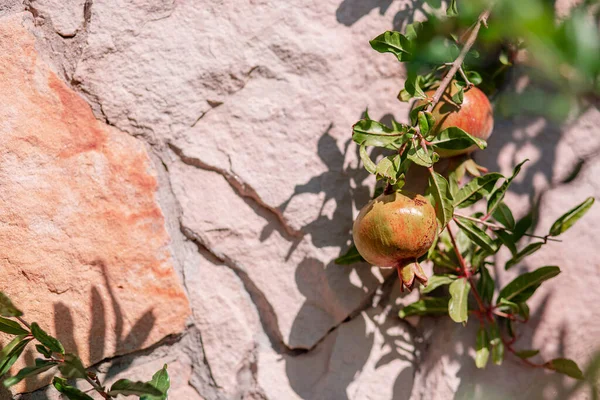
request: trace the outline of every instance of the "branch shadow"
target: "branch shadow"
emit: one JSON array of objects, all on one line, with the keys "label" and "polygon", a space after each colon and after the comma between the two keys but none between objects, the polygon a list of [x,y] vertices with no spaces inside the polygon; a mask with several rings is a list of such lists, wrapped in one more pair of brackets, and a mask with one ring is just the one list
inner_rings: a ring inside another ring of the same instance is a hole
[{"label": "branch shadow", "polygon": [[[457,374],[460,382],[454,396],[454,400],[493,400],[524,399],[539,400],[551,398],[556,399],[567,399],[574,380],[560,374],[540,368],[533,368],[524,364],[515,356],[507,352],[502,366],[493,365],[491,359],[485,369],[477,369],[472,356],[464,353],[456,358],[461,366]],[[514,344],[515,349],[520,350],[534,349],[534,336],[546,314],[552,312],[549,303],[550,297],[549,293],[543,300],[529,322],[520,327],[521,334]],[[559,344],[552,358],[565,357],[565,345],[567,334],[566,325],[561,325]],[[475,341],[476,326],[472,323],[468,335],[463,335],[465,341],[463,346],[471,346]],[[534,362],[541,362],[543,358],[538,355],[530,360]]]},{"label": "branch shadow", "polygon": [[[303,399],[341,399],[360,398],[349,393],[352,384],[364,370],[375,348],[377,340],[382,340],[388,350],[374,362],[376,370],[398,359],[414,362],[414,368],[404,368],[394,380],[393,399],[409,399],[418,360],[415,355],[407,356],[405,347],[411,340],[399,340],[389,333],[385,323],[396,327],[402,323],[391,312],[381,323],[381,310],[366,304],[363,312],[348,318],[327,335],[314,348],[302,347],[302,338],[330,323],[331,307],[335,307],[339,298],[350,297],[369,286],[358,287],[352,284],[350,276],[358,276],[362,282],[369,282],[370,269],[365,265],[340,266],[307,257],[298,264],[296,271],[296,284],[306,299],[295,318],[290,335],[290,344],[311,351],[298,355],[283,354],[287,376],[294,391]],[[344,166],[351,148],[349,138],[340,148],[335,138],[330,134],[331,124],[318,140],[317,154],[328,170],[295,187],[292,195],[277,208],[282,213],[292,208],[296,198],[305,194],[320,195],[323,199],[317,217],[302,226],[302,233],[317,247],[348,248],[354,209],[359,209],[370,199],[369,174],[360,166]],[[496,112],[496,127],[485,151],[473,155],[477,162],[492,171],[498,171],[506,160],[500,158],[511,146],[517,149],[532,147],[538,150],[538,157],[528,163],[511,187],[511,192],[528,196],[530,206],[535,207],[543,193],[530,192],[541,175],[551,185],[563,178],[556,176],[554,167],[558,159],[557,147],[568,127],[539,117],[521,117],[510,120],[504,119]],[[496,382],[493,378],[503,373],[507,381],[515,370],[491,366],[486,370],[477,370],[468,352],[456,353],[454,346],[446,346],[446,350],[435,358],[447,357],[460,362],[459,383],[454,399],[492,399],[479,394],[484,388],[478,381]],[[342,25],[351,26],[376,9],[384,15],[394,0],[342,0],[336,11],[336,19]],[[506,360],[514,364],[524,378],[537,381],[523,398],[541,398],[548,389],[559,396],[566,395],[568,387],[561,377],[541,371],[531,371],[514,361]],[[440,1],[417,0],[410,2],[394,16],[393,28],[401,31],[408,24],[414,22],[419,11],[426,14],[425,5],[435,8],[442,6]],[[547,297],[539,307],[530,324],[517,343],[523,349],[533,344],[533,335],[546,311]],[[424,191],[427,180],[426,169],[412,168],[405,189],[420,193]],[[457,333],[458,343],[465,349],[471,348],[474,341],[473,323],[469,325],[470,334]],[[518,95],[517,79],[513,79],[505,90]],[[267,225],[261,234],[261,240],[268,238],[275,228]],[[288,260],[302,239],[295,240],[289,251]],[[515,151],[510,162],[514,167],[520,160]],[[564,345],[567,330],[564,326],[561,330],[561,341]],[[448,337],[439,334],[437,340],[447,345]],[[493,388],[502,399],[516,397],[502,397],[503,387]],[[426,324],[418,323],[416,332],[426,329]],[[448,161],[444,160],[439,163],[441,169],[448,167]],[[452,325],[444,333],[464,327]],[[380,155],[377,151],[370,157],[375,159]],[[356,152],[353,156],[358,159],[358,149],[354,148]],[[559,348],[559,357],[565,351]]]},{"label": "branch shadow", "polygon": [[379,8],[379,13],[383,16],[394,0],[343,0],[338,7],[336,11],[336,20],[340,23],[346,26],[351,26],[374,9]]},{"label": "branch shadow", "polygon": [[[151,309],[145,312],[135,323],[128,333],[124,334],[125,324],[124,314],[117,295],[110,281],[107,266],[103,260],[96,260],[90,264],[100,269],[104,280],[103,289],[108,293],[110,304],[106,304],[102,297],[100,286],[92,286],[90,293],[90,326],[88,346],[89,356],[92,365],[87,368],[94,371],[94,366],[112,357],[129,353],[142,349],[144,344],[155,324],[155,318]],[[59,341],[64,345],[66,352],[81,355],[74,336],[76,323],[68,306],[62,302],[54,303],[54,330]],[[49,383],[45,378],[33,377],[25,380],[25,392],[20,396],[20,400],[32,400],[45,398],[46,387],[33,391],[41,385],[45,385]],[[126,369],[134,361],[134,357],[126,357],[118,363],[111,364],[104,377],[106,381]],[[111,325],[107,322],[109,306],[112,310],[115,318],[114,331],[115,339],[114,354],[109,354],[107,348],[108,330]],[[27,365],[33,365],[35,358],[42,357],[30,346],[24,355]],[[0,400],[6,391],[8,400],[12,397],[9,392],[0,384]]]},{"label": "branch shadow", "polygon": [[[375,9],[379,9],[379,14],[384,15],[395,0],[343,0],[336,10],[336,20],[341,24],[348,27],[352,26]],[[424,8],[427,3],[431,8],[438,9],[441,7],[441,0],[414,0],[403,2],[403,8],[394,15],[393,20],[393,29],[397,31],[402,31],[407,25],[416,21],[416,17],[418,13],[426,14],[429,12]]]},{"label": "branch shadow", "polygon": [[[297,267],[295,273],[296,284],[305,299],[293,322],[288,342],[291,348],[300,349],[300,353],[282,355],[286,363],[286,372],[291,386],[300,397],[308,399],[349,399],[349,387],[363,369],[369,358],[376,343],[389,350],[376,363],[375,369],[382,368],[395,360],[401,359],[409,340],[387,331],[396,325],[393,317],[382,317],[382,310],[374,311],[369,293],[381,284],[366,263],[344,266],[310,257],[304,257]],[[305,194],[317,194],[323,198],[317,217],[302,227],[303,234],[318,248],[337,247],[345,252],[349,245],[354,209],[359,209],[371,199],[372,195],[367,179],[370,175],[360,165],[346,165],[349,158],[359,159],[358,148],[351,145],[351,138],[344,142],[341,149],[330,132],[332,124],[318,140],[317,153],[327,167],[326,171],[295,187],[293,194],[277,208],[283,213],[292,206],[296,197]],[[315,337],[334,324],[331,315],[339,315],[352,307],[347,302],[358,297],[366,298],[369,303],[357,307],[366,311],[348,317],[325,335],[314,347],[305,342],[307,337]],[[395,386],[400,387],[405,395],[394,398],[404,399],[411,392],[405,389],[412,384],[413,368],[406,368],[396,379]],[[265,240],[274,230],[268,225],[261,234],[261,240]],[[296,247],[300,239],[289,248],[288,259]],[[378,157],[380,153],[377,149],[371,156]]]},{"label": "branch shadow", "polygon": [[[401,344],[378,325],[378,317],[367,314],[374,309],[367,306],[363,314],[346,321],[307,354],[294,357],[285,356],[286,372],[292,387],[300,397],[307,399],[354,399],[349,391],[358,374],[363,372],[375,347],[374,332],[368,328],[373,324],[391,350],[382,355],[375,363],[376,369],[396,359],[408,360],[403,349],[410,341]],[[350,234],[353,205],[358,209],[370,199],[370,190],[367,184],[368,175],[359,167],[343,167],[350,148],[350,141],[345,142],[342,152],[328,130],[319,139],[318,154],[329,170],[303,184],[297,185],[292,196],[279,207],[283,212],[292,202],[294,197],[307,193],[324,195],[323,205],[317,218],[305,225],[302,230],[317,247],[332,246],[347,247]],[[559,156],[557,147],[571,125],[556,123],[541,117],[520,117],[510,120],[496,114],[496,127],[485,152],[474,153],[476,161],[494,172],[507,164],[505,154],[512,149],[535,148],[539,156],[529,162],[509,190],[514,193],[528,196],[529,205],[534,208],[547,190],[568,180],[576,179],[576,172],[563,177],[555,168]],[[567,398],[572,389],[572,381],[568,377],[522,365],[516,357],[508,356],[505,362],[510,364],[510,369],[492,365],[482,371],[475,367],[473,357],[466,352],[457,353],[455,347],[447,347],[435,360],[445,357],[459,362],[458,386],[454,395],[455,400],[478,399],[485,400]],[[342,266],[306,258],[297,266],[296,283],[306,300],[295,318],[290,340],[300,337],[319,323],[319,315],[329,316],[324,310],[330,302],[320,285],[330,286],[337,295],[360,289],[350,284],[349,276],[355,273],[364,281],[369,279],[370,270],[363,265]],[[519,349],[532,348],[535,331],[548,311],[548,296],[539,306],[516,343]],[[394,384],[394,399],[409,399],[416,367],[401,370]],[[414,168],[405,188],[417,192],[423,192],[427,178],[427,170]],[[475,340],[474,323],[466,331],[456,334],[459,344],[465,349],[471,348]],[[553,356],[562,358],[568,333],[567,326],[560,326],[559,348]],[[521,392],[512,392],[498,383],[514,381],[516,373],[519,377]],[[338,286],[327,280],[331,277],[339,279],[339,268],[346,268],[348,275]],[[541,175],[548,184],[546,189],[531,193]],[[335,201],[336,209],[328,216],[323,214],[327,201]],[[520,161],[518,152],[513,152],[509,164],[515,165]],[[339,360],[343,352],[351,361],[343,365]],[[341,332],[345,324],[352,324],[351,339],[348,331]],[[460,326],[444,326],[445,332],[464,328]],[[580,171],[585,165],[583,160],[574,167]],[[440,163],[441,171],[449,165],[443,159]],[[401,324],[397,318],[388,318],[395,325]],[[425,325],[417,324],[417,331],[423,330]],[[594,149],[589,154],[597,154],[600,150]],[[335,274],[328,275],[330,270],[336,270]],[[438,338],[442,343],[449,338]],[[374,160],[379,154],[371,154]]]},{"label": "branch shadow", "polygon": [[[381,380],[388,383],[394,378],[392,386],[381,390],[391,389],[393,398],[399,400],[408,400],[410,396],[417,363],[414,345],[415,339],[412,332],[398,328],[396,311],[379,305],[375,305],[354,316],[349,318],[329,334],[312,351],[293,357],[285,356],[286,372],[292,389],[303,399],[320,400],[338,399],[343,400],[369,398],[374,393],[364,391],[372,386],[364,385],[366,389],[361,389],[362,384],[351,386],[360,374],[367,374],[366,380]],[[386,366],[399,360],[406,361],[396,376],[383,376]],[[395,275],[391,275],[392,279],[386,279],[387,292],[398,288]],[[375,359],[371,359],[374,352],[379,353]]]}]

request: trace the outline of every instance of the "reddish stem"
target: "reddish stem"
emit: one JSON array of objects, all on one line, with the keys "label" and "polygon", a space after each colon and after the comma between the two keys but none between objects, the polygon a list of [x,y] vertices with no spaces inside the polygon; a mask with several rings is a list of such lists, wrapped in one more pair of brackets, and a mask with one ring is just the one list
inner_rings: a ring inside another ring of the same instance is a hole
[{"label": "reddish stem", "polygon": [[522,358],[516,355],[517,351],[511,346],[514,341],[509,342],[504,339],[504,337],[501,337],[502,341],[504,344],[506,349],[521,360],[523,363],[531,367],[536,368],[546,368],[546,364],[545,363],[539,364],[532,362],[527,359]]},{"label": "reddish stem", "polygon": [[473,281],[471,272],[466,263],[459,250],[453,233],[450,227],[448,225],[447,228],[455,253],[457,257],[462,270],[462,272],[469,283],[471,287],[471,290],[475,298],[479,308],[481,314],[486,316],[490,319],[489,311],[485,306],[477,290],[476,286]]}]

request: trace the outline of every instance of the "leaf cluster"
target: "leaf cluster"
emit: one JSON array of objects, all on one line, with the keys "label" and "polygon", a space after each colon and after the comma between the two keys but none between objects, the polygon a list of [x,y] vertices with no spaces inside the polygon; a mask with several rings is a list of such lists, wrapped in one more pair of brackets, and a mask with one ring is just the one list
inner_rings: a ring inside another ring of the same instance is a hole
[{"label": "leaf cluster", "polygon": [[[79,380],[85,380],[104,398],[116,398],[120,396],[136,396],[142,400],[166,400],[170,382],[167,370],[167,365],[155,373],[150,382],[136,382],[125,379],[118,380],[108,388],[102,385],[96,374],[86,369],[78,356],[67,352],[60,341],[46,332],[35,322],[28,324],[21,318],[23,314],[4,293],[0,292],[0,332],[13,336],[12,340],[0,350],[0,378],[4,378],[3,383],[7,388],[15,385],[25,379],[50,371],[55,374],[52,383],[55,389],[70,400],[92,400],[93,398],[74,384]],[[35,359],[34,364],[23,368],[11,376],[7,376],[11,368],[31,343],[35,343],[35,348],[40,357]]]},{"label": "leaf cluster", "polygon": [[[446,176],[436,172],[435,165],[439,160],[438,151],[465,149],[475,145],[484,150],[487,143],[455,126],[439,132],[434,129],[436,122],[430,111],[435,105],[425,92],[440,85],[439,78],[460,51],[451,32],[452,23],[434,18],[426,22],[409,25],[404,33],[387,31],[369,42],[378,53],[390,53],[407,66],[408,76],[398,98],[402,101],[416,100],[406,124],[392,120],[390,127],[370,118],[368,113],[354,125],[352,138],[359,147],[359,154],[365,169],[376,177],[386,191],[400,190],[405,184],[407,173],[413,165],[427,167],[430,176],[425,194],[435,208],[440,230],[437,240],[422,259],[433,261],[435,273],[421,292],[422,298],[400,310],[400,318],[430,315],[447,315],[457,323],[466,324],[470,317],[476,317],[480,323],[475,345],[477,367],[484,368],[490,359],[500,365],[508,351],[531,365],[557,371],[578,379],[582,379],[582,373],[573,360],[559,359],[536,363],[530,359],[538,356],[539,350],[521,350],[513,348],[519,326],[530,319],[529,300],[543,283],[559,275],[559,266],[544,266],[521,274],[499,289],[490,269],[498,252],[505,247],[512,257],[502,266],[507,270],[522,264],[524,260],[567,231],[590,209],[595,200],[591,197],[574,207],[556,220],[547,234],[541,236],[528,233],[533,225],[533,212],[517,220],[508,204],[504,201],[511,184],[523,168],[527,160],[516,165],[509,177],[496,172],[482,174],[482,169],[472,159],[465,159]],[[461,106],[464,91],[472,84],[483,83],[480,75],[462,66],[461,75],[452,78],[458,90],[452,101]],[[335,261],[340,264],[350,264],[364,260],[353,246]],[[447,14],[458,20],[458,4],[451,0]],[[477,203],[485,204],[485,212],[469,213],[470,207]],[[370,148],[382,148],[384,153],[379,159],[372,159]],[[500,55],[503,64],[510,62]]]}]

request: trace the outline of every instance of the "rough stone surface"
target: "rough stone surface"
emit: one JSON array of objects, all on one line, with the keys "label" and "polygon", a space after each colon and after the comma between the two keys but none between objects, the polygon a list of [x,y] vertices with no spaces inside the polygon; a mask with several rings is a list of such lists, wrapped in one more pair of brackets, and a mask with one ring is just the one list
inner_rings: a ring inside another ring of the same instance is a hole
[{"label": "rough stone surface", "polygon": [[33,0],[29,3],[30,10],[35,10],[36,14],[45,16],[49,18],[50,22],[57,33],[64,38],[73,38],[83,26],[85,21],[84,16],[91,6],[92,0]]},{"label": "rough stone surface", "polygon": [[[78,352],[86,364],[96,363],[106,357],[127,353],[151,345],[166,336],[183,330],[188,313],[188,302],[174,271],[162,212],[156,201],[157,180],[144,145],[136,139],[96,120],[88,104],[60,80],[37,55],[33,37],[24,26],[28,14],[0,19],[0,112],[1,162],[0,231],[2,247],[0,286],[25,313],[27,319],[37,322],[59,337],[68,350]],[[43,382],[34,382],[26,387],[30,389]]]},{"label": "rough stone surface", "polygon": [[[13,192],[0,189],[12,221],[70,206],[49,225],[28,223],[27,235],[46,246],[44,264],[69,266],[49,274],[29,267],[39,260],[8,242],[6,258],[30,275],[5,278],[55,291],[52,302],[75,308],[101,303],[110,316],[110,300],[95,260],[102,249],[114,249],[103,258],[128,265],[114,271],[120,301],[133,301],[133,284],[147,289],[152,276],[125,275],[135,270],[135,250],[117,254],[113,246],[132,246],[169,273],[154,282],[162,288],[175,283],[172,265],[183,280],[193,315],[184,335],[153,349],[96,366],[110,382],[119,377],[147,379],[167,361],[174,381],[171,399],[511,399],[564,398],[573,381],[521,366],[509,357],[505,366],[476,371],[468,348],[473,341],[475,323],[465,328],[446,319],[415,319],[414,327],[396,319],[397,311],[419,295],[402,296],[389,273],[361,265],[340,268],[331,262],[348,244],[353,217],[370,196],[373,183],[358,163],[357,150],[350,142],[351,127],[368,105],[371,117],[406,120],[407,106],[394,100],[404,75],[394,57],[373,52],[367,41],[388,28],[400,29],[421,15],[422,2],[382,0],[251,0],[208,0],[201,7],[195,0],[31,1],[0,1],[0,15],[29,9],[3,25],[22,33],[0,41],[0,48],[29,48],[13,58],[7,50],[0,53],[3,117],[0,121],[5,142],[0,180],[20,186],[22,202],[15,202]],[[534,118],[503,121],[499,116],[487,151],[474,156],[490,169],[506,173],[522,158],[531,158],[505,200],[522,216],[539,199],[538,232],[545,232],[555,218],[587,196],[598,196],[598,111],[591,110],[565,127]],[[550,244],[517,269],[558,264],[564,272],[538,292],[532,302],[533,324],[516,343],[523,348],[539,347],[544,358],[567,356],[585,364],[600,343],[599,311],[581,306],[581,301],[596,304],[599,270],[594,254],[600,216],[596,208],[563,237],[564,242]],[[95,218],[92,212],[73,220],[65,213],[99,204],[112,210],[119,198],[127,204],[117,210],[135,216],[147,209],[155,210],[132,231],[132,218],[94,219],[93,242],[89,226],[79,223]],[[156,328],[179,330],[186,302],[161,301],[154,292]],[[83,331],[57,331],[66,342],[76,342],[84,358],[90,321],[72,315]],[[87,128],[75,136],[79,117],[107,138],[104,146],[88,148]],[[89,266],[76,277],[100,282],[97,295],[88,287],[63,282],[78,264]],[[127,335],[139,314],[118,325],[116,318],[95,328]],[[57,231],[85,238],[66,249],[49,240]],[[104,177],[102,166],[125,169],[127,175],[114,187]],[[31,126],[37,140],[13,140],[17,126]],[[61,82],[67,82],[87,100],[97,118],[115,128],[94,121],[89,108]],[[73,103],[52,113],[48,104],[60,104],[56,86]],[[34,124],[41,120],[56,127],[51,140]],[[73,186],[89,188],[85,195],[65,197]],[[133,310],[146,311],[145,295],[138,295]],[[22,102],[35,102],[36,116],[22,111]],[[36,37],[34,51],[32,39],[14,21],[23,21]],[[93,344],[105,357],[118,346]],[[50,391],[21,396],[25,399],[51,398]],[[40,156],[42,146],[58,155],[50,161]],[[581,160],[583,167],[575,179],[564,182]],[[499,285],[508,282],[516,272],[499,274]],[[59,123],[64,111],[74,122],[69,125]],[[57,78],[43,66],[42,59],[53,65]],[[159,339],[157,334],[141,341],[148,344]],[[151,163],[140,141],[149,145]],[[47,186],[36,186],[43,174]],[[500,266],[509,254],[498,254]],[[144,189],[135,189],[143,177]],[[574,398],[587,399],[586,391]]]}]

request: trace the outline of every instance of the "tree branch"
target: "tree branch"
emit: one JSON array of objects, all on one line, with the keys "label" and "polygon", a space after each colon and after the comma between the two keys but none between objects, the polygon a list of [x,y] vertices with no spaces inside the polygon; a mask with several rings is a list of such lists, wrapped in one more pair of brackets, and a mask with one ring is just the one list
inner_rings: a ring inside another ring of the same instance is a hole
[{"label": "tree branch", "polygon": [[[474,44],[482,23],[485,25],[490,13],[491,9],[490,7],[480,14],[463,47],[457,58],[451,63],[451,67],[434,94],[432,100],[426,108],[425,111],[430,112],[435,107],[442,97],[444,92],[450,83],[455,74],[461,69],[462,64],[468,52]],[[417,124],[416,128],[421,138],[420,143],[422,148],[427,152],[427,145],[424,138],[421,133]],[[429,173],[433,178],[434,172],[433,167],[428,167]]]},{"label": "tree branch", "polygon": [[[503,226],[485,221],[484,220],[468,216],[456,213],[454,213],[454,216],[466,219],[474,222],[479,223],[491,228],[503,230],[514,234],[514,231]],[[541,239],[546,243],[548,241],[562,242],[562,240],[558,239],[551,238],[547,236],[542,236],[527,234],[522,234],[525,236]]]},{"label": "tree branch", "polygon": [[461,51],[452,64],[452,66],[442,81],[434,94],[432,101],[426,109],[426,111],[431,111],[440,100],[444,92],[461,66],[467,54],[476,41],[477,36],[482,24],[485,24],[492,8],[488,8],[480,14]]}]

